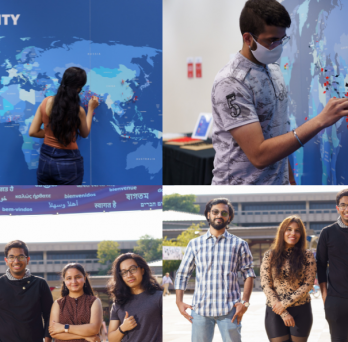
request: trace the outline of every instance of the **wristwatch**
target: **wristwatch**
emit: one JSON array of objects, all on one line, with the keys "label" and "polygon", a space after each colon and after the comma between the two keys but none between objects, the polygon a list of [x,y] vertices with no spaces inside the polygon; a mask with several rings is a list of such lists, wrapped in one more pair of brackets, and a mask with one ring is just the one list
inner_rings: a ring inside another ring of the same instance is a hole
[{"label": "wristwatch", "polygon": [[69,324],[65,324],[64,327],[65,334],[66,333],[68,333],[69,328]]},{"label": "wristwatch", "polygon": [[126,331],[122,331],[121,326],[118,327],[118,328],[120,332],[124,335],[126,334]]},{"label": "wristwatch", "polygon": [[240,301],[241,303],[242,304],[246,307],[248,308],[250,305],[250,303],[246,301],[242,300]]}]

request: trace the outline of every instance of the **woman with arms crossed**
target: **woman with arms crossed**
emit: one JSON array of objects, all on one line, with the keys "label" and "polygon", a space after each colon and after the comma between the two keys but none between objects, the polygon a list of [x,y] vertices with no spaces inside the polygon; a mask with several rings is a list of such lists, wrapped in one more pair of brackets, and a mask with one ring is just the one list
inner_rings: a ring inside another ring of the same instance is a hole
[{"label": "woman with arms crossed", "polygon": [[95,297],[86,273],[81,264],[73,263],[65,266],[62,271],[62,275],[63,281],[61,289],[61,298],[55,301],[51,310],[49,331],[52,338],[55,338],[55,342],[65,341],[76,342],[100,342],[99,333],[102,322],[102,306],[99,298]]},{"label": "woman with arms crossed", "polygon": [[138,342],[162,342],[162,298],[163,290],[152,275],[149,267],[145,260],[139,255],[132,253],[126,253],[118,257],[114,262],[112,268],[112,278],[108,285],[108,289],[114,300],[110,315],[110,321],[108,337],[109,342],[119,342],[126,336],[127,341]]},{"label": "woman with arms crossed", "polygon": [[289,216],[279,226],[275,240],[270,250],[265,253],[261,267],[261,286],[267,297],[265,324],[268,337],[271,342],[306,342],[311,330],[313,319],[309,292],[313,287],[316,274],[316,264],[313,253],[309,250],[306,250],[306,233],[304,225],[301,219],[296,216]]},{"label": "woman with arms crossed", "polygon": [[[83,159],[78,148],[76,141],[79,135],[85,138],[89,135],[91,128],[93,113],[94,109],[99,105],[98,97],[94,96],[89,100],[87,117],[85,111],[80,105],[80,99],[79,94],[87,81],[86,73],[83,69],[76,67],[70,67],[65,71],[56,95],[45,98],[38,108],[34,118],[29,129],[29,135],[38,138],[44,138],[44,142],[41,147],[39,163],[37,171],[37,175],[38,185],[82,185],[84,170]],[[45,129],[40,129],[43,122]]]}]

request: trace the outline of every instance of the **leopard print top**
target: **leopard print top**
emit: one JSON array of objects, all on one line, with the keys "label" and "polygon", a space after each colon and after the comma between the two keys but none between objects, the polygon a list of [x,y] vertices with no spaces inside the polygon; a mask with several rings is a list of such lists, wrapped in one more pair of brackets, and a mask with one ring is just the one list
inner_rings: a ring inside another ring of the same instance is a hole
[{"label": "leopard print top", "polygon": [[[271,252],[270,250],[265,253],[261,266],[260,276],[261,274],[261,286],[267,298],[266,304],[270,307],[280,301],[285,309],[289,307],[302,305],[311,301],[309,292],[313,287],[316,275],[316,262],[313,254],[310,250],[306,250],[306,261],[302,271],[297,279],[290,283],[289,274],[289,270],[290,266],[288,260],[285,263],[282,268],[281,278],[275,278],[275,270],[270,268]],[[287,250],[287,258],[292,253],[292,249]],[[280,317],[284,317],[289,313],[285,310]]]}]

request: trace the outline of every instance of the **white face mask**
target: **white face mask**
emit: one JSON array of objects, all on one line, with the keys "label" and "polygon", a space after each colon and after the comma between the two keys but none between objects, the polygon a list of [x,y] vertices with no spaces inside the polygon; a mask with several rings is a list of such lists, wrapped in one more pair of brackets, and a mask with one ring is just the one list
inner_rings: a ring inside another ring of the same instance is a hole
[{"label": "white face mask", "polygon": [[274,63],[279,59],[282,53],[283,49],[283,44],[281,44],[277,47],[272,50],[270,50],[266,48],[260,44],[254,39],[257,45],[257,49],[253,51],[249,45],[250,50],[256,59],[258,61],[263,64],[267,64]]}]

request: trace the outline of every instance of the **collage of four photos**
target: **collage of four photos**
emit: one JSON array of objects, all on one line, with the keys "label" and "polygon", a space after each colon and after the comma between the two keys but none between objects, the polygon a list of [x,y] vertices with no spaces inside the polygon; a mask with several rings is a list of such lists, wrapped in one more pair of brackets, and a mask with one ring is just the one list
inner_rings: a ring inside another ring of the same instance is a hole
[{"label": "collage of four photos", "polygon": [[348,142],[348,35],[344,32],[337,34],[337,22],[344,22],[348,9],[348,0],[226,0],[215,2],[204,0],[132,0],[122,3],[111,0],[62,0],[58,2],[16,0],[2,5],[0,17],[0,324],[0,342],[256,342],[348,342],[348,164],[345,152]]}]

